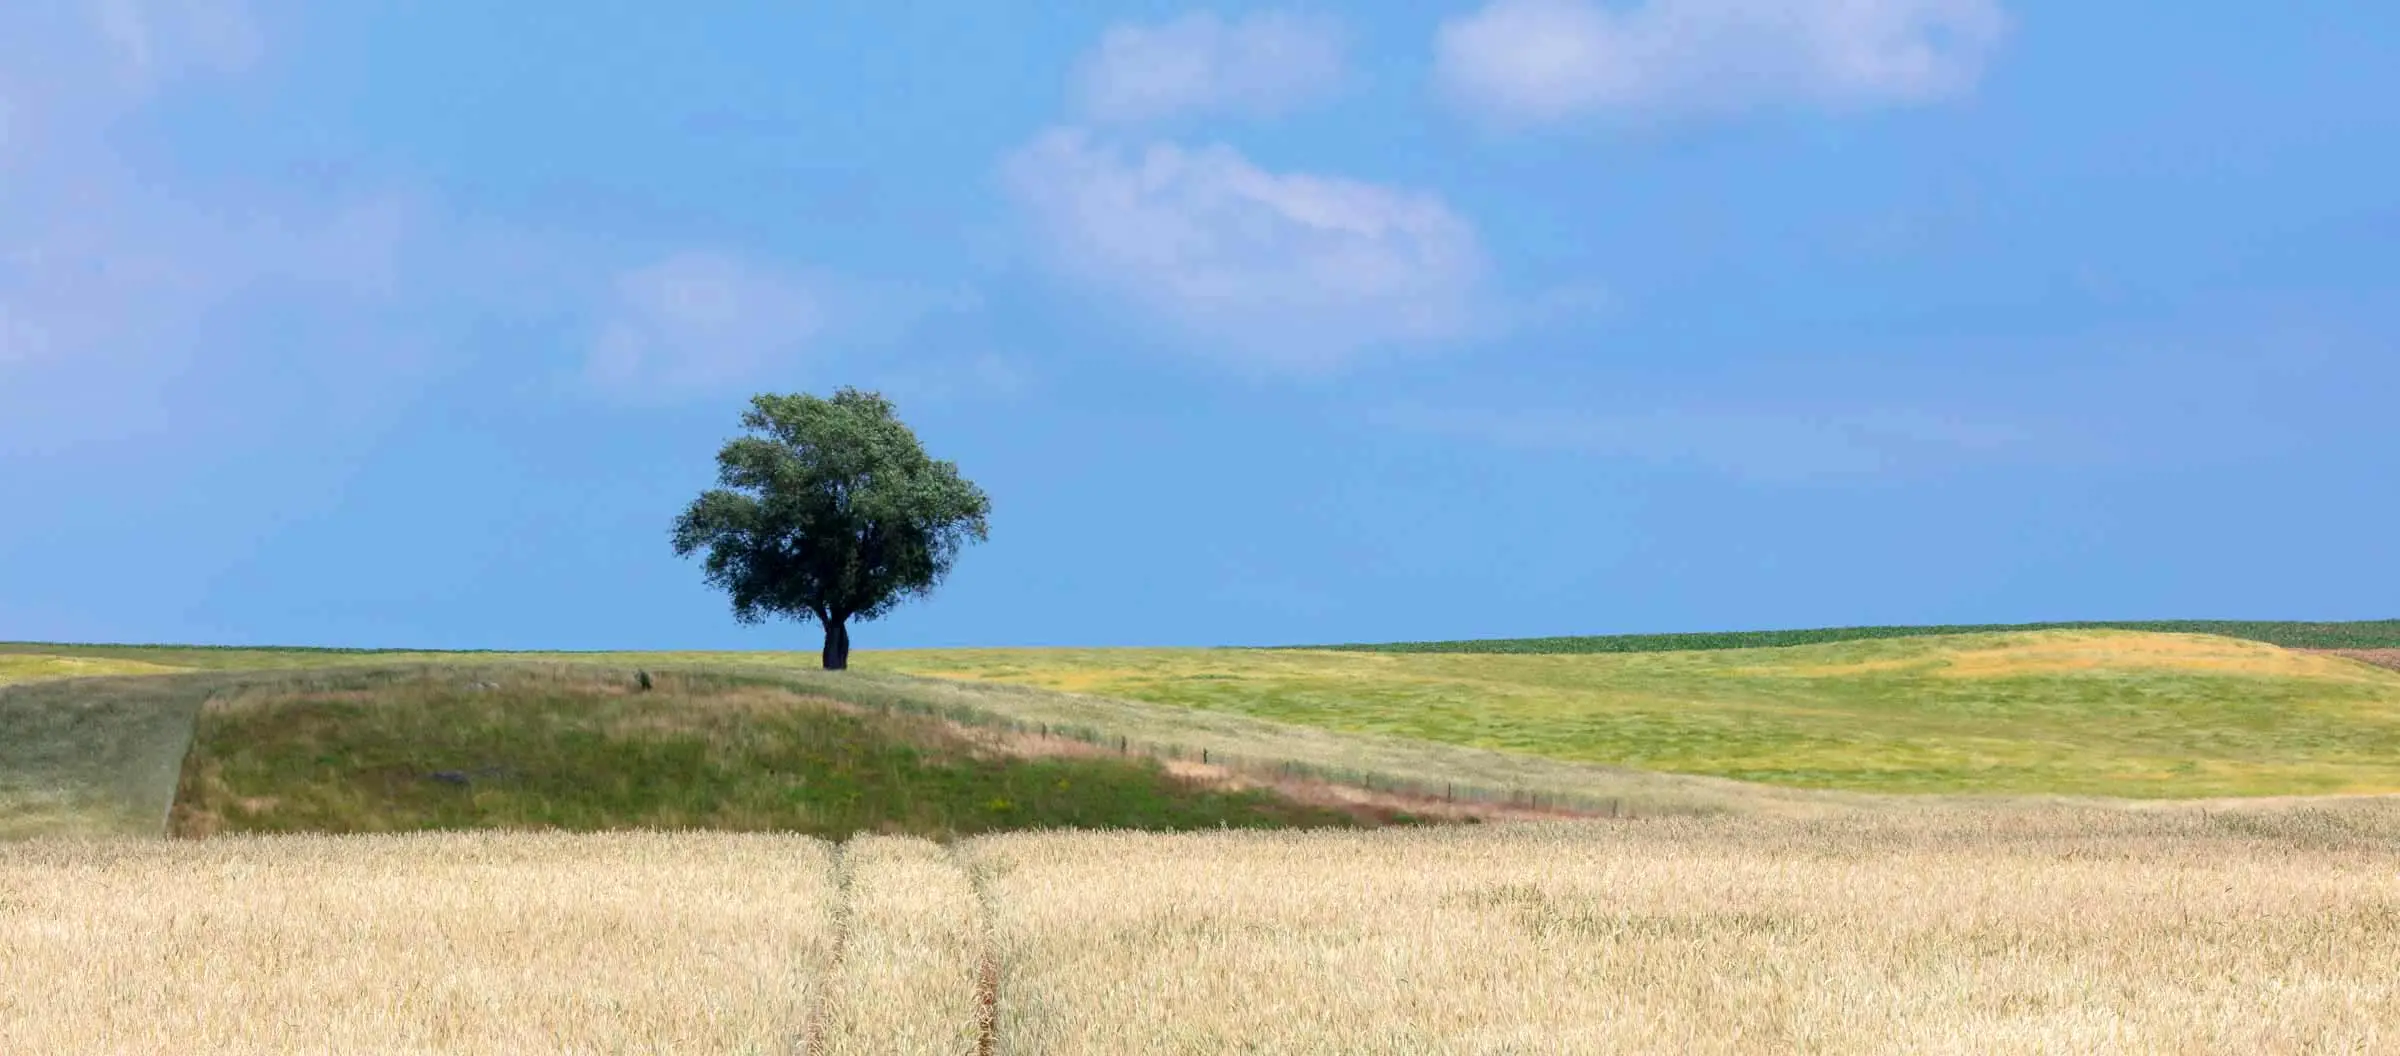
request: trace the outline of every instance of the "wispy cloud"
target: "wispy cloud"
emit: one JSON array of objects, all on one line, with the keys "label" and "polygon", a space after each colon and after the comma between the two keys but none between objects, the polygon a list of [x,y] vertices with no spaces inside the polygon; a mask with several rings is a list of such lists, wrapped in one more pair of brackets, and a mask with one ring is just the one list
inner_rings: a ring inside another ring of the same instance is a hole
[{"label": "wispy cloud", "polygon": [[[192,92],[260,61],[265,42],[247,7],[229,0],[96,0],[90,3],[0,6],[0,303],[0,449],[37,443],[46,448],[163,428],[172,402],[188,417],[210,413],[197,393],[214,371],[273,354],[257,347],[257,323],[268,316],[315,328],[346,310],[368,317],[393,300],[422,213],[410,196],[388,189],[338,196],[199,191],[163,165],[128,154],[121,145],[124,123],[167,91]],[[364,337],[324,352],[328,360],[364,360],[378,342]]]},{"label": "wispy cloud", "polygon": [[1223,144],[1195,149],[1159,142],[1138,149],[1102,142],[1081,129],[1048,130],[1006,160],[1003,180],[1054,264],[1081,283],[1130,299],[1240,365],[1282,371],[1319,372],[1341,367],[1368,349],[1454,338],[1472,327],[1488,268],[1476,228],[1433,194],[1331,176],[1268,171]]},{"label": "wispy cloud", "polygon": [[982,300],[972,289],[946,290],[870,280],[781,264],[761,257],[717,249],[685,249],[617,273],[598,309],[582,376],[594,392],[621,402],[656,403],[707,395],[756,383],[801,383],[835,362],[846,369],[902,340],[929,315],[978,311]]},{"label": "wispy cloud", "polygon": [[1075,80],[1076,107],[1084,118],[1097,123],[1131,123],[1213,111],[1267,117],[1313,102],[1338,89],[1344,74],[1344,35],[1339,23],[1324,17],[1265,10],[1228,21],[1211,12],[1197,12],[1155,25],[1120,24],[1107,30],[1095,49],[1081,61]]},{"label": "wispy cloud", "polygon": [[587,365],[587,377],[599,387],[625,394],[704,389],[754,377],[766,366],[795,358],[825,327],[827,311],[820,284],[721,253],[683,252],[624,273],[616,280],[614,303],[602,320]]},{"label": "wispy cloud", "polygon": [[238,0],[87,0],[84,7],[107,43],[121,77],[140,87],[148,87],[155,79],[191,68],[238,70],[257,60],[263,48],[262,36],[246,4]]},{"label": "wispy cloud", "polygon": [[2007,33],[2009,21],[1997,0],[1652,0],[1633,8],[1610,7],[1595,0],[1490,0],[1481,9],[1442,25],[1436,40],[1438,81],[1456,102],[1499,123],[1538,124],[1598,115],[1644,118],[1701,116],[1775,107],[1853,108],[1921,104],[1960,95],[1976,87]]},{"label": "wispy cloud", "polygon": [[1382,408],[1370,417],[1383,426],[1516,450],[1563,452],[1777,482],[1867,476],[2024,455],[2045,443],[2042,437],[2025,429],[1924,410],[1884,409],[1811,411],[1767,408],[1671,408],[1634,412],[1599,412],[1546,408],[1446,407],[1408,404]]}]

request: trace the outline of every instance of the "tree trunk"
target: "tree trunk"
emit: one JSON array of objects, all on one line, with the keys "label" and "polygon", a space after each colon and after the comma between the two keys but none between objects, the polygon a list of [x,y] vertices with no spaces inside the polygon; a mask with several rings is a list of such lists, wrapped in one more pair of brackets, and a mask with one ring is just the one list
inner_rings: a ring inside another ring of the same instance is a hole
[{"label": "tree trunk", "polygon": [[846,670],[849,650],[849,639],[845,619],[828,619],[824,625],[824,643],[822,655],[822,665],[824,670]]}]

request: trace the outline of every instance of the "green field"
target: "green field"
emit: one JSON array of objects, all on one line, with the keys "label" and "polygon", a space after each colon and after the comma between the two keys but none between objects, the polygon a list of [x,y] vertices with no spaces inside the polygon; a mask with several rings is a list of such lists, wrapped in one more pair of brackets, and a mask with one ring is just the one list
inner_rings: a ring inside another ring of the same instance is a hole
[{"label": "green field", "polygon": [[1884,639],[2053,630],[2124,630],[2154,633],[2205,634],[2304,649],[2400,649],[2400,620],[2331,622],[2193,620],[2161,621],[2076,622],[1993,625],[1876,626],[1736,632],[1717,632],[1347,644],[1292,648],[1411,653],[1501,653],[1556,654],[1659,652],[1782,647]]},{"label": "green field", "polygon": [[2043,631],[1878,639],[1782,648],[1551,655],[1279,650],[940,650],[859,653],[863,668],[946,678],[1006,682],[1361,733],[1397,736],[1585,762],[1809,788],[1901,793],[2055,794],[2142,798],[2400,792],[2400,673],[2232,638],[2119,631]]},{"label": "green field", "polygon": [[[852,673],[817,672],[814,653],[494,653],[115,646],[0,646],[0,834],[159,831],[197,723],[199,772],[183,772],[186,802],[216,827],[374,829],[476,824],[590,826],[612,817],[642,824],[973,832],[1002,815],[1024,824],[1211,825],[1259,804],[1137,807],[1153,769],[1068,780],[1074,796],[1045,799],[1025,775],[1066,763],[1018,761],[985,774],[930,729],[994,730],[1078,740],[1126,755],[1191,759],[1279,780],[1319,780],[1447,800],[1636,813],[1810,810],[1885,795],[2069,796],[2148,799],[2400,792],[2400,672],[2243,638],[2112,629],[1875,636],[1770,648],[1556,652],[1250,649],[1016,649],[859,652]],[[645,668],[666,679],[693,675],[842,705],[744,718],[737,734],[709,724],[707,708],[677,712],[696,726],[625,739],[611,699],[407,691],[373,706],[341,697],[357,679],[449,685],[476,672],[537,669],[618,685]],[[857,809],[775,803],[749,773],[816,773],[805,784],[841,792]],[[559,788],[665,766],[603,804],[566,802]],[[2362,625],[2321,625],[2309,643],[2376,644]],[[241,710],[230,705],[312,686],[333,694]],[[417,768],[382,801],[366,794],[398,768]],[[428,777],[446,771],[470,775],[464,787]],[[851,745],[828,756],[806,745]]]}]

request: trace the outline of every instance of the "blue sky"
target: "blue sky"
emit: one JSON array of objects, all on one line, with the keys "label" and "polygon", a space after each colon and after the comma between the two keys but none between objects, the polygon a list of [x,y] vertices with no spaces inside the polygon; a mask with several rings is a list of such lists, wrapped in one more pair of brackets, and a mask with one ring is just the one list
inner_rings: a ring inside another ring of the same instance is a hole
[{"label": "blue sky", "polygon": [[993,533],[934,598],[857,632],[859,645],[1232,644],[1895,623],[2194,617],[2344,619],[2400,616],[2400,107],[2400,7],[2377,3],[2127,5],[2034,0],[1428,0],[1193,7],[1170,3],[330,4],[229,0],[36,0],[0,11],[0,638],[453,647],[814,649],[812,627],[739,628],[666,538],[751,392],[873,387],[994,498]]}]

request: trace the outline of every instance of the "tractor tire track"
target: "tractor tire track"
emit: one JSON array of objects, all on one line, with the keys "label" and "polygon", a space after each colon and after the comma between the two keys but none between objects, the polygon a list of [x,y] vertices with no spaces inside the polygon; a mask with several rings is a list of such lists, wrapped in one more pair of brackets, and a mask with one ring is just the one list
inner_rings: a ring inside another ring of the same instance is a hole
[{"label": "tractor tire track", "polygon": [[836,989],[842,978],[851,927],[851,877],[849,845],[845,843],[834,847],[834,903],[831,908],[832,934],[829,953],[817,980],[796,1049],[799,1056],[813,1056],[825,1052],[825,1037],[827,1018],[832,1012]]},{"label": "tractor tire track", "polygon": [[807,1022],[801,1049],[808,1056],[960,1056],[967,1051],[985,1055],[996,1051],[999,968],[994,946],[994,931],[973,871],[954,848],[915,838],[863,834],[844,843],[838,868],[839,910],[834,953],[820,1000]]}]

